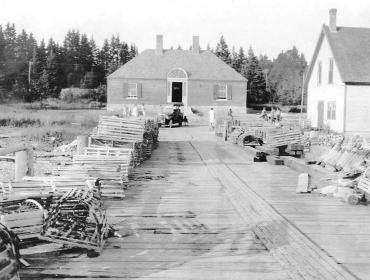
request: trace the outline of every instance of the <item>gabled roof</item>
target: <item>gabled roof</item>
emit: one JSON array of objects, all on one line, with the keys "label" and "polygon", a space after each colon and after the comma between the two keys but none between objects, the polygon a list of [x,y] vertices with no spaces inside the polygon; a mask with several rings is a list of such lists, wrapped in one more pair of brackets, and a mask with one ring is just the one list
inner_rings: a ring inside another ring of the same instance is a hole
[{"label": "gabled roof", "polygon": [[324,38],[325,36],[327,39],[342,80],[344,83],[365,84],[370,84],[370,28],[341,27],[337,27],[337,32],[331,32],[328,26],[323,25],[315,51],[308,70],[306,81],[306,86],[311,76],[312,71]]},{"label": "gabled roof", "polygon": [[162,55],[157,55],[155,50],[149,49],[144,51],[139,55],[108,76],[108,79],[115,78],[149,79],[167,79],[167,75],[169,71],[175,68],[182,68],[187,72],[189,80],[206,80],[229,81],[242,81],[246,82],[245,78],[211,52],[209,51],[202,51],[198,54],[194,54],[192,51],[182,50],[164,50]]}]

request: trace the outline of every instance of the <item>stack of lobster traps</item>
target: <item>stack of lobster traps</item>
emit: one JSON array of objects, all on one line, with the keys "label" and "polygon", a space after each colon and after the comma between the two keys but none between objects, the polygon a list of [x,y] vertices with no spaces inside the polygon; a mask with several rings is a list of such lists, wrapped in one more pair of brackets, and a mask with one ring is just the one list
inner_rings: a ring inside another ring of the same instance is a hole
[{"label": "stack of lobster traps", "polygon": [[293,144],[301,144],[303,143],[303,139],[302,134],[300,130],[287,130],[281,129],[279,130],[271,130],[268,132],[263,140],[265,145],[272,147],[276,147],[287,146]]},{"label": "stack of lobster traps", "polygon": [[99,122],[98,126],[91,135],[88,147],[84,148],[84,154],[73,156],[72,164],[56,167],[53,171],[53,175],[68,178],[81,178],[88,180],[94,178],[98,178],[100,183],[100,190],[103,198],[125,198],[124,189],[127,184],[132,169],[136,167],[151,156],[152,150],[156,147],[158,140],[158,125],[154,120],[144,119],[131,119],[105,116],[101,116]]},{"label": "stack of lobster traps", "polygon": [[[85,249],[91,254],[95,255],[100,253],[107,238],[113,234],[113,228],[108,224],[103,199],[112,198],[125,198],[124,190],[129,180],[132,169],[136,167],[151,156],[152,150],[157,146],[158,138],[158,125],[154,120],[144,119],[125,119],[114,117],[102,116],[97,127],[91,136],[88,147],[84,148],[83,152],[73,156],[72,160],[54,168],[51,176],[25,176],[22,181],[0,182],[0,221],[5,231],[16,238],[22,246],[26,244],[38,244],[38,240],[61,244],[67,247],[76,247]],[[0,263],[9,258],[8,264],[0,268],[0,279],[17,279],[18,253],[6,250],[0,253]],[[10,240],[1,240],[6,234],[1,233],[3,229],[0,226],[0,241],[13,247]]]},{"label": "stack of lobster traps", "polygon": [[21,244],[32,241],[37,246],[37,240],[44,240],[56,243],[61,243],[71,247],[77,247],[92,250],[96,253],[100,253],[102,249],[109,232],[112,232],[112,228],[108,225],[104,206],[102,201],[98,184],[92,181],[82,181],[67,179],[44,177],[26,177],[24,182],[13,182],[2,185],[2,191],[0,204],[1,208],[1,224],[10,232],[16,236]]},{"label": "stack of lobster traps", "polygon": [[368,165],[367,162],[370,158],[370,149],[364,143],[364,139],[358,137],[348,138],[348,139],[338,142],[329,152],[325,154],[319,159],[318,164],[329,169],[333,171],[340,172],[344,174],[349,176],[357,174],[363,173]]},{"label": "stack of lobster traps", "polygon": [[100,253],[108,236],[113,229],[108,224],[104,206],[99,196],[90,189],[84,188],[73,188],[64,194],[64,195],[54,202],[43,225],[40,235],[40,239],[48,241],[91,250],[96,253]]},{"label": "stack of lobster traps", "polygon": [[134,162],[137,164],[150,157],[152,151],[156,146],[158,142],[158,123],[151,119],[140,119],[122,118],[105,116],[101,116],[99,120],[98,126],[91,135],[90,140],[91,138],[90,147],[99,146],[104,146],[121,148],[130,146],[134,151]]}]

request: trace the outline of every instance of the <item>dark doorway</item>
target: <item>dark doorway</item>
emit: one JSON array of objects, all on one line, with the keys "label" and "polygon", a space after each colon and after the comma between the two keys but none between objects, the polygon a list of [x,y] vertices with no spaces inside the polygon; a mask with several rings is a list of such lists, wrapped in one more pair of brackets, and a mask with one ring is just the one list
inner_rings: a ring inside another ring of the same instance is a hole
[{"label": "dark doorway", "polygon": [[172,102],[182,102],[182,82],[172,82]]}]

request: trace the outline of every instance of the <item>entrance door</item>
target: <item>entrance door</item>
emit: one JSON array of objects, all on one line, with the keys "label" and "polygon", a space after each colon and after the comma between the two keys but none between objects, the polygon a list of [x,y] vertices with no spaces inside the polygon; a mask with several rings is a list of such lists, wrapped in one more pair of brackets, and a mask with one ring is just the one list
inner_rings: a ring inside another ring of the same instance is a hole
[{"label": "entrance door", "polygon": [[172,82],[172,102],[182,102],[182,82]]},{"label": "entrance door", "polygon": [[319,128],[323,128],[324,124],[324,101],[318,101],[318,112],[317,127]]}]

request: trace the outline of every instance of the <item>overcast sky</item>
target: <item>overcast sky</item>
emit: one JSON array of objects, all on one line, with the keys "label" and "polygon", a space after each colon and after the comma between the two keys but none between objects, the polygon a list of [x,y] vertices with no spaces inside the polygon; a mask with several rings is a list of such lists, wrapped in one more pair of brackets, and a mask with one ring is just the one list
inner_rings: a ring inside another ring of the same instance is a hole
[{"label": "overcast sky", "polygon": [[209,42],[213,48],[222,34],[229,46],[241,46],[248,48],[251,44],[256,54],[266,54],[270,57],[275,57],[281,51],[290,48],[294,45],[310,59],[320,31],[321,25],[328,22],[328,10],[334,7],[338,9],[338,25],[370,27],[370,0],[243,0],[135,0],[64,0],[60,1],[40,0],[0,0],[0,25],[4,25],[8,22],[14,22],[19,30],[24,28],[29,32],[33,32],[37,40],[48,39],[51,35],[58,43],[62,41],[68,29],[76,28],[89,36],[93,36],[100,46],[105,38],[110,38],[112,34],[119,34],[120,38],[130,43],[135,43],[141,51],[147,48],[155,48],[155,34],[164,34],[164,48],[176,47],[180,44],[184,48],[189,48],[193,35],[199,35],[201,45],[204,49]]}]

